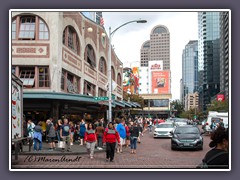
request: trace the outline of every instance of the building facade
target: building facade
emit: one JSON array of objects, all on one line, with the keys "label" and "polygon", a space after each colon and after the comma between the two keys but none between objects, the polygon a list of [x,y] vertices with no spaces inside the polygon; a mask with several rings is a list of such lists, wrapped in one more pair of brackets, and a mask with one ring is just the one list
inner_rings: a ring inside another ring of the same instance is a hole
[{"label": "building facade", "polygon": [[221,12],[220,15],[220,93],[225,95],[225,98],[228,99],[229,95],[229,12]]},{"label": "building facade", "polygon": [[220,12],[198,12],[198,25],[199,35],[198,50],[199,54],[198,59],[199,83],[199,104],[201,110],[206,111],[207,107],[211,102],[211,98],[218,94],[220,90]]},{"label": "building facade", "polygon": [[198,101],[199,97],[197,92],[193,93],[190,93],[185,96],[185,102],[184,109],[185,111],[189,111],[189,110],[193,109],[197,111],[198,107]]},{"label": "building facade", "polygon": [[[197,91],[198,89],[198,41],[188,41],[190,42],[186,45],[182,55],[182,85],[181,87],[183,88],[182,93],[182,97],[185,97],[187,94],[191,94]],[[185,105],[185,98],[183,98],[182,100],[183,105]]]},{"label": "building facade", "polygon": [[[23,81],[24,89],[24,113],[29,116],[35,114],[31,118],[45,119],[50,116],[56,119],[66,114],[73,114],[82,118],[86,114],[91,114],[95,117],[99,113],[103,116],[108,108],[94,99],[94,97],[104,96],[108,96],[108,91],[107,87],[108,83],[108,49],[109,43],[104,27],[87,18],[80,12],[67,12],[12,12],[12,72]],[[122,63],[117,57],[112,48],[112,80],[116,85],[113,95],[117,100],[121,101],[123,97],[122,82]]]}]

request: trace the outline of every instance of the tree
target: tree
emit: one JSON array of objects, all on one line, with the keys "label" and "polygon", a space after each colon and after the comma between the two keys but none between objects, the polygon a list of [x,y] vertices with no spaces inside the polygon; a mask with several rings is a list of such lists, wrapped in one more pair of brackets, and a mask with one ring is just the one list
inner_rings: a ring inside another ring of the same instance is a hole
[{"label": "tree", "polygon": [[140,96],[137,94],[129,94],[125,92],[123,92],[123,100],[128,101],[128,97],[130,101],[139,103],[141,106],[142,109],[144,105],[144,99]]},{"label": "tree", "polygon": [[170,103],[170,107],[172,112],[175,112],[175,116],[178,117],[184,110],[183,104],[179,101],[181,100],[175,100]]},{"label": "tree", "polygon": [[227,100],[221,101],[214,100],[210,102],[212,103],[207,107],[207,112],[212,111],[224,112],[228,112],[229,110],[229,104]]}]

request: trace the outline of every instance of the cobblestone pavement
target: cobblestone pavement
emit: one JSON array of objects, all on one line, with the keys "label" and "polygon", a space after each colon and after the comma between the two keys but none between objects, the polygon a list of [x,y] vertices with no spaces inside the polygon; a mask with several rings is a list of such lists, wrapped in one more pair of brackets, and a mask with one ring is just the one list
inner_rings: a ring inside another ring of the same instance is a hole
[{"label": "cobblestone pavement", "polygon": [[86,153],[85,147],[81,147],[78,145],[74,145],[72,149],[75,148],[74,152],[68,153],[57,152],[50,154],[46,149],[46,153],[31,153],[23,154],[19,155],[17,162],[12,163],[12,169],[55,169],[63,168],[64,169],[68,168],[73,169],[110,169],[114,168],[121,169],[127,168],[128,169],[137,169],[141,168],[146,169],[152,168],[157,169],[165,168],[163,169],[181,169],[194,168],[200,163],[206,152],[210,149],[208,145],[210,141],[209,136],[204,136],[204,146],[202,151],[189,150],[179,151],[171,151],[170,139],[160,138],[154,139],[151,134],[147,132],[141,139],[141,143],[137,145],[137,154],[130,154],[130,148],[124,148],[123,153],[116,153],[115,156],[114,162],[105,162],[105,151],[96,151],[94,159],[90,159]]}]

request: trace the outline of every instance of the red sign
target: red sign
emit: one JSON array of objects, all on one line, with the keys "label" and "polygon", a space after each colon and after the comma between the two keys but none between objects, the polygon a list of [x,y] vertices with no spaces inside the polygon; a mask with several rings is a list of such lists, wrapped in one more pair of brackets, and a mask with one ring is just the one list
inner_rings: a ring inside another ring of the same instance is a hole
[{"label": "red sign", "polygon": [[157,94],[168,94],[170,89],[169,82],[169,71],[152,71],[152,93]]},{"label": "red sign", "polygon": [[225,99],[225,98],[224,94],[218,94],[216,99],[218,100],[216,101],[224,101]]}]

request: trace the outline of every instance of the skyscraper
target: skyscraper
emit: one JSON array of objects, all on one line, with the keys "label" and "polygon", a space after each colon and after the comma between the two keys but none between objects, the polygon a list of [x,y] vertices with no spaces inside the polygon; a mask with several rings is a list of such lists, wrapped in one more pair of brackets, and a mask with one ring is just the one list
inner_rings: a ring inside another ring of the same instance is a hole
[{"label": "skyscraper", "polygon": [[182,103],[185,104],[185,97],[187,94],[191,94],[197,91],[198,89],[198,41],[194,40],[195,41],[188,41],[190,42],[186,45],[182,55],[182,91]]},{"label": "skyscraper", "polygon": [[198,12],[198,24],[199,36],[198,49],[199,53],[198,58],[199,83],[199,104],[202,110],[205,111],[207,107],[207,105],[211,103],[211,99],[219,92],[220,88],[220,51],[219,53],[220,47],[220,12]]},{"label": "skyscraper", "polygon": [[220,15],[220,30],[221,28],[220,35],[220,92],[225,95],[225,98],[228,99],[229,93],[229,12],[221,12]]},{"label": "skyscraper", "polygon": [[141,51],[141,61],[140,66],[143,67],[147,67],[148,65],[148,61],[155,61],[162,60],[163,62],[163,70],[170,70],[170,35],[169,31],[167,27],[162,25],[156,25],[152,30],[150,36],[150,40],[146,41],[142,46]]}]

